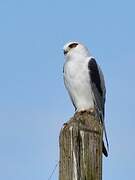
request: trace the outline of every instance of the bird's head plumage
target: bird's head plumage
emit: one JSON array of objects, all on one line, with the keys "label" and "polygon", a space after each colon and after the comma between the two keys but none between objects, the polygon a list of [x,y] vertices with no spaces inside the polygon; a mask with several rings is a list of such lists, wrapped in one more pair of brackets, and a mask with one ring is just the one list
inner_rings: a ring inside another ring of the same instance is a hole
[{"label": "bird's head plumage", "polygon": [[64,54],[66,57],[77,56],[75,55],[80,56],[84,56],[82,57],[86,56],[84,57],[90,56],[88,49],[82,44],[78,42],[74,41],[72,42],[68,42],[66,45],[65,43],[63,50],[64,50]]}]

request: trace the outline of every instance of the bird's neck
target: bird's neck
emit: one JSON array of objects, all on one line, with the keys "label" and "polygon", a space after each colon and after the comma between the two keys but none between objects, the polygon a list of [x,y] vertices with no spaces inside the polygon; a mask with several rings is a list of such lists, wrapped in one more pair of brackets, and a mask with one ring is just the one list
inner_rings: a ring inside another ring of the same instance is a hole
[{"label": "bird's neck", "polygon": [[69,60],[80,61],[84,61],[84,58],[89,58],[89,55],[87,54],[75,53],[73,53],[67,56],[67,60],[68,60],[71,61]]}]

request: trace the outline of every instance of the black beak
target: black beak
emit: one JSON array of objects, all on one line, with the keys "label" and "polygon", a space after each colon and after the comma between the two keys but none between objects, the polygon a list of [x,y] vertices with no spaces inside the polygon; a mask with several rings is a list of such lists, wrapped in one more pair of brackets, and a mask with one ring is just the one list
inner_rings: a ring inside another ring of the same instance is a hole
[{"label": "black beak", "polygon": [[69,51],[64,50],[64,54],[65,56],[68,52]]}]

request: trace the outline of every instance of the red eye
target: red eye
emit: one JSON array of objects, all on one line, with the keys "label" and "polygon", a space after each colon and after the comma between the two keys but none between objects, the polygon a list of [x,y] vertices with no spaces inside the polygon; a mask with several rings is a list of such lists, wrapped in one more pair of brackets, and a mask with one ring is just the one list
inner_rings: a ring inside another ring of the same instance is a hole
[{"label": "red eye", "polygon": [[69,48],[74,48],[79,44],[77,43],[73,43],[69,45]]}]

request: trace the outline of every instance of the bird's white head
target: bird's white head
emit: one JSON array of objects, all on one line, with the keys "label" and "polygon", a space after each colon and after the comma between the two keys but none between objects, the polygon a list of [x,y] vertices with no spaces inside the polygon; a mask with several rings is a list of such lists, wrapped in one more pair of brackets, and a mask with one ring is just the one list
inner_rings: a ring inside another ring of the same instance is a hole
[{"label": "bird's white head", "polygon": [[87,48],[82,44],[78,42],[74,41],[73,42],[69,42],[63,46],[65,47],[63,48],[64,52],[64,56],[65,54],[66,58],[75,57],[78,56],[76,57],[81,57],[81,56],[85,57],[89,57],[90,55],[90,54]]}]

